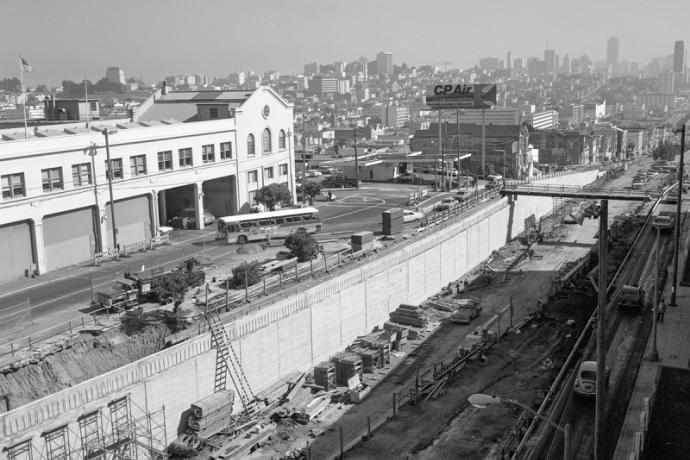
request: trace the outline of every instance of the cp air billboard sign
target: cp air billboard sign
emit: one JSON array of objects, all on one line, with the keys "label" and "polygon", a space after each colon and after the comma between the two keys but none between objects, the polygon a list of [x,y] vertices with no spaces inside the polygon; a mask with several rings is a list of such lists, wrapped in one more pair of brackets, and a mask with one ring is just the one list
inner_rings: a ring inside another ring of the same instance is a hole
[{"label": "cp air billboard sign", "polygon": [[437,109],[450,108],[485,109],[496,104],[497,94],[497,89],[495,84],[455,84],[444,83],[427,87],[426,100],[427,104],[432,108],[439,108]]}]

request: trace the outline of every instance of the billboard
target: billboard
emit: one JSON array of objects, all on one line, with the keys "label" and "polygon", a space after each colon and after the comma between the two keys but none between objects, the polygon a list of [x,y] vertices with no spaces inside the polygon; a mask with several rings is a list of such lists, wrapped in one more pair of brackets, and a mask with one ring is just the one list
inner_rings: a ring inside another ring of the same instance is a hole
[{"label": "billboard", "polygon": [[444,83],[427,87],[426,102],[432,109],[455,109],[459,108],[470,109],[486,109],[496,104],[497,94],[496,84],[454,84]]}]

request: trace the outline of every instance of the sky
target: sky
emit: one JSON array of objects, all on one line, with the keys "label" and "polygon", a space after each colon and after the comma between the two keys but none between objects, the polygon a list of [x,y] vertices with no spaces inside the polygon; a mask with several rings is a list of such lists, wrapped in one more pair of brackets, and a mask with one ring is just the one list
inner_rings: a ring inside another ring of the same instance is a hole
[{"label": "sky", "polygon": [[0,78],[19,77],[18,53],[32,65],[33,73],[24,75],[27,86],[39,84],[57,85],[63,80],[102,79],[108,66],[121,66],[127,76],[141,77],[148,83],[158,82],[168,74],[199,73],[214,76],[226,76],[231,72],[245,70],[260,72],[271,69],[284,73],[301,73],[307,62],[331,63],[342,60],[351,61],[363,56],[372,61],[378,51],[392,52],[395,64],[421,65],[448,62],[448,68],[465,68],[475,65],[481,57],[494,56],[503,59],[510,50],[513,57],[542,57],[546,43],[560,55],[580,56],[586,53],[592,60],[605,59],[606,41],[612,34],[620,39],[620,60],[637,61],[644,65],[655,57],[672,54],[675,40],[683,40],[690,48],[690,0],[582,0],[578,1],[546,0],[494,0],[485,2],[456,0],[264,0],[256,1],[212,0],[183,1],[177,0],[0,0]]}]

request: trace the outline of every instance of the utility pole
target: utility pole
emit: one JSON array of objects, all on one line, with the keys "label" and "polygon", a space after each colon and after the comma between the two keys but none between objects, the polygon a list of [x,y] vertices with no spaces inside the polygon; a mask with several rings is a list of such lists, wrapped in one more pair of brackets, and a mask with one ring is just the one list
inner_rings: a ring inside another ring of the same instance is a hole
[{"label": "utility pole", "polygon": [[[439,110],[438,115],[438,154],[437,161],[439,157],[440,158],[443,159],[442,133],[442,112],[443,111]],[[435,167],[435,176],[438,177],[438,169],[439,168]],[[442,176],[442,180],[444,179]],[[443,188],[440,189],[443,190]]]},{"label": "utility pole", "polygon": [[608,200],[602,198],[601,203],[599,238],[599,265],[598,288],[598,309],[596,326],[597,364],[595,413],[595,429],[594,450],[595,460],[605,460],[605,447],[603,434],[606,396],[606,339],[605,335],[606,329],[607,285],[607,277],[606,268],[607,264],[608,224]]},{"label": "utility pole", "polygon": [[306,143],[306,113],[304,113],[302,119],[302,145],[303,147],[301,156],[302,168],[302,195],[303,199],[302,202],[305,203],[306,201],[305,184],[306,178],[306,165],[305,161]]},{"label": "utility pole", "polygon": [[[100,220],[100,208],[98,192],[98,186],[96,177],[95,158],[97,154],[97,150],[96,146],[93,142],[87,149],[87,153],[91,158],[91,165],[93,173],[93,179],[95,202],[96,211],[98,216],[96,224],[100,230],[101,218]],[[102,245],[102,236],[100,231],[94,233],[97,235],[95,247],[96,245],[96,252],[100,252],[103,250]]]},{"label": "utility pole", "polygon": [[459,112],[459,108],[456,108],[456,127],[457,159],[457,168],[456,166],[458,182],[458,187],[460,187],[460,133]]},{"label": "utility pole", "polygon": [[[102,133],[105,137],[105,142],[107,162],[108,167],[107,170],[107,174],[109,189],[109,193],[111,209],[111,219],[113,239],[113,249],[118,249],[117,236],[116,222],[115,215],[115,204],[113,196],[112,180],[113,178],[112,163],[110,155],[109,137],[109,133],[108,128],[104,128]],[[95,177],[95,171],[93,171],[94,179]]]},{"label": "utility pole", "polygon": [[353,127],[353,144],[354,148],[355,166],[355,170],[356,188],[359,189],[360,179],[359,175],[358,158],[357,144],[356,129],[356,123]]},{"label": "utility pole", "polygon": [[485,146],[486,142],[485,141],[486,137],[485,116],[485,109],[482,109],[482,122],[481,127],[482,127],[481,131],[482,139],[482,149],[481,168],[483,179],[486,179],[485,162]]},{"label": "utility pole", "polygon": [[681,128],[680,159],[678,178],[677,207],[674,249],[673,284],[672,287],[670,305],[673,306],[677,306],[676,301],[676,297],[678,282],[677,278],[679,259],[679,250],[681,226],[681,207],[684,170],[684,161],[685,139],[686,127],[684,122]]}]

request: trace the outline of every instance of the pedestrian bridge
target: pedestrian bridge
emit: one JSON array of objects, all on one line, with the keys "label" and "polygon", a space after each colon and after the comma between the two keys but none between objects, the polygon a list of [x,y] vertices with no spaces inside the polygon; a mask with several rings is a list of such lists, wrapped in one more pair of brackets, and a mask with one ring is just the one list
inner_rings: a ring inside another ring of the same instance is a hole
[{"label": "pedestrian bridge", "polygon": [[641,190],[613,188],[606,188],[599,185],[587,185],[583,186],[571,185],[543,184],[523,183],[506,183],[500,190],[501,196],[512,195],[541,196],[548,197],[571,198],[584,199],[607,200],[644,201],[651,199],[649,192]]}]

